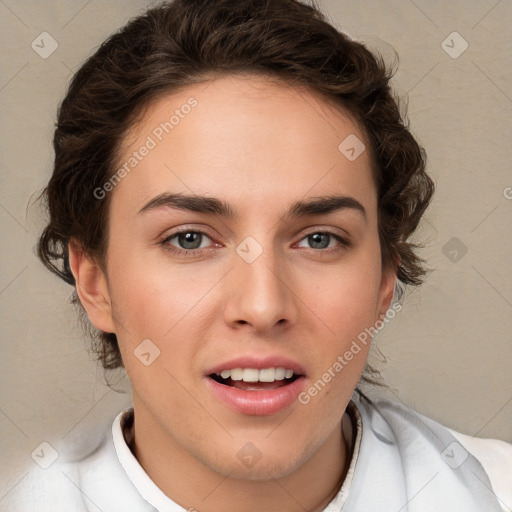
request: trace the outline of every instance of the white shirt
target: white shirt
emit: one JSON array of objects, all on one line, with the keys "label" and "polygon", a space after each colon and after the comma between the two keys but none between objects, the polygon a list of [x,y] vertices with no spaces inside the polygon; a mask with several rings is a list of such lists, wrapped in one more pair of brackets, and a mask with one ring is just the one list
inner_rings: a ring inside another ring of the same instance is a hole
[{"label": "white shirt", "polygon": [[[383,399],[373,402],[355,391],[342,424],[349,446],[350,465],[342,487],[323,512],[512,512],[512,444],[497,440],[472,438],[449,429],[394,401]],[[133,409],[129,408],[118,414],[100,446],[91,454],[79,461],[54,464],[46,470],[37,467],[0,501],[0,511],[14,512],[187,512],[163,493],[149,477],[130,450],[129,445],[133,431]]]}]

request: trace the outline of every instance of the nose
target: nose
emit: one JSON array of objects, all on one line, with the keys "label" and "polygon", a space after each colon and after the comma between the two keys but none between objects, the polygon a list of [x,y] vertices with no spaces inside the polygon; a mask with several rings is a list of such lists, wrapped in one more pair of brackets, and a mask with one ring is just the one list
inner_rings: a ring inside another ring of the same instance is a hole
[{"label": "nose", "polygon": [[271,249],[266,249],[253,261],[247,260],[235,252],[233,256],[233,270],[228,274],[225,286],[226,304],[224,312],[226,322],[230,327],[238,329],[243,325],[249,324],[256,333],[270,335],[277,329],[284,329],[295,323],[297,319],[297,299],[293,292],[293,279],[283,257],[275,254]]}]

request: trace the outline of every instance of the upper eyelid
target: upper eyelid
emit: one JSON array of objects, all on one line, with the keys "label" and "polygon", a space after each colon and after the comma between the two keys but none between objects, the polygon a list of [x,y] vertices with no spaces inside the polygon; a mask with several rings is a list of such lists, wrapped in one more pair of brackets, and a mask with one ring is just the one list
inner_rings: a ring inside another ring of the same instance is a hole
[{"label": "upper eyelid", "polygon": [[183,228],[172,232],[163,236],[163,241],[174,238],[176,236],[185,233],[192,232],[196,233],[200,233],[209,237],[210,239],[214,239],[215,237],[210,234],[206,230],[198,228]]},{"label": "upper eyelid", "polygon": [[[352,236],[344,229],[339,227],[327,227],[318,225],[316,226],[308,227],[301,230],[304,233],[303,236],[307,236],[312,233],[323,232],[327,232],[334,233],[338,234],[338,230],[345,234],[339,236],[344,236],[348,237]],[[186,226],[178,228],[174,231],[163,237],[166,238],[170,237],[186,232],[195,232],[205,234],[211,238],[215,238],[215,235],[211,235],[208,230],[203,228],[189,227]]]}]

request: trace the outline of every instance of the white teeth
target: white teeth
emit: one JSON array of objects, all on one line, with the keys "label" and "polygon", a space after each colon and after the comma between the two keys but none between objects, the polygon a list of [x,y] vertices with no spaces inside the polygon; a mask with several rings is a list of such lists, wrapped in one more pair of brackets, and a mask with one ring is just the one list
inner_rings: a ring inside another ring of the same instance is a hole
[{"label": "white teeth", "polygon": [[243,375],[242,380],[245,382],[257,382],[259,379],[259,369],[247,368],[243,370]]},{"label": "white teeth", "polygon": [[292,378],[294,374],[294,371],[290,369],[286,369],[282,367],[274,368],[258,369],[253,368],[237,368],[230,370],[224,370],[217,374],[221,376],[224,380],[230,378],[236,381],[242,380],[245,382],[271,382]]},{"label": "white teeth", "polygon": [[266,368],[268,369],[263,369],[259,370],[259,381],[262,382],[274,382],[275,378],[275,374],[276,372],[274,368]]},{"label": "white teeth", "polygon": [[226,379],[230,377],[231,375],[231,371],[227,370],[223,370],[220,375],[221,375],[222,378]]},{"label": "white teeth", "polygon": [[230,373],[231,379],[236,381],[244,379],[243,378],[243,369],[241,368],[237,368],[230,371],[228,370],[226,370]]},{"label": "white teeth", "polygon": [[275,369],[275,380],[282,380],[285,378],[286,372],[285,368],[280,367]]}]

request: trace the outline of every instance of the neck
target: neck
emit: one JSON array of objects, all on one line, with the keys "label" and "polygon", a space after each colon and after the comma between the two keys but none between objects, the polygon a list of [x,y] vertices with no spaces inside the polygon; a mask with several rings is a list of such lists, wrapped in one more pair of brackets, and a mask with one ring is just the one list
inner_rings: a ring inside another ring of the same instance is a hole
[{"label": "neck", "polygon": [[266,480],[251,480],[231,477],[219,473],[193,456],[164,430],[152,416],[143,412],[143,407],[137,407],[134,401],[135,420],[134,425],[134,437],[130,447],[142,467],[157,486],[170,498],[185,509],[196,509],[201,512],[222,512],[235,509],[239,512],[279,511],[286,510],[292,512],[321,512],[335,496],[341,487],[347,471],[348,454],[341,424],[330,434],[316,452],[304,463],[292,472],[281,478],[270,478]]}]

